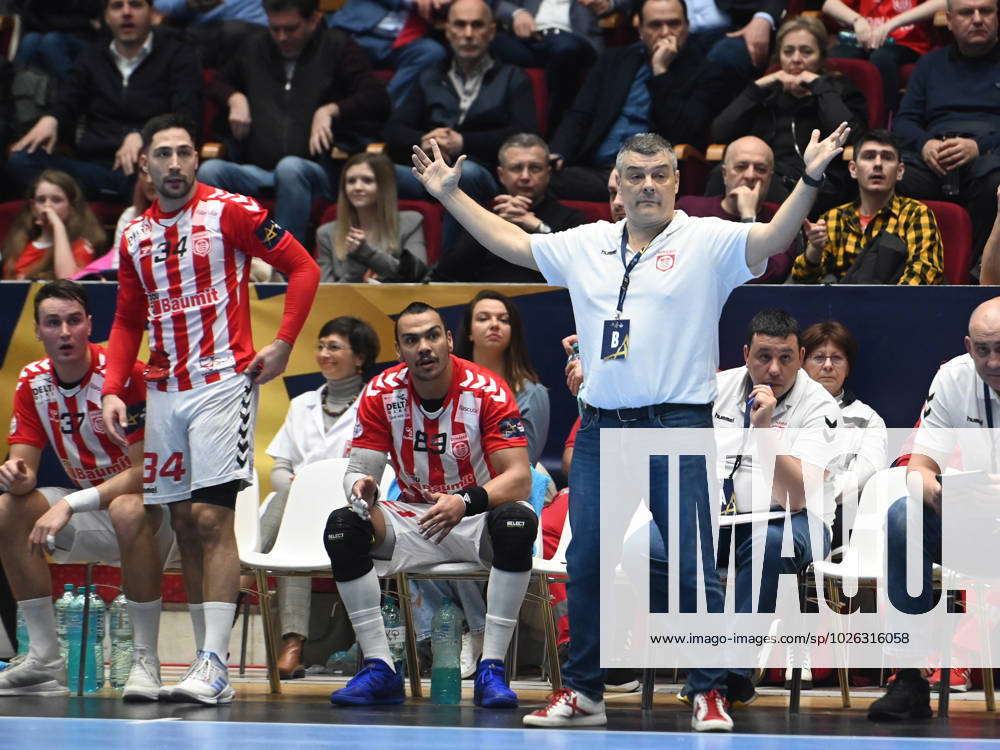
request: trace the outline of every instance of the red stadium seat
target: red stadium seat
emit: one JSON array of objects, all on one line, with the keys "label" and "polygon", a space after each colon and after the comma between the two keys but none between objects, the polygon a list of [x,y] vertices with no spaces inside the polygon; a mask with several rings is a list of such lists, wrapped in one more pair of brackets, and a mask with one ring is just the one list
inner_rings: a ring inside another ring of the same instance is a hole
[{"label": "red stadium seat", "polygon": [[939,228],[944,249],[944,274],[947,282],[954,285],[970,284],[969,272],[972,260],[972,245],[971,241],[972,229],[970,216],[962,206],[950,202],[926,200],[922,201],[933,213]]},{"label": "red stadium seat", "polygon": [[549,101],[544,69],[540,68],[525,68],[524,71],[528,76],[531,83],[537,119],[539,134],[545,139],[548,135],[548,115]]},{"label": "red stadium seat", "polygon": [[843,58],[827,58],[827,67],[832,71],[838,72],[850,78],[866,98],[868,109],[868,125],[872,128],[884,127],[886,122],[886,116],[883,87],[881,76],[876,66],[867,60],[862,60]]},{"label": "red stadium seat", "polygon": [[[420,212],[423,217],[423,229],[427,254],[428,265],[433,265],[440,257],[442,241],[442,225],[444,214],[444,209],[440,204],[423,201],[407,200],[398,200],[399,211],[410,210]],[[329,204],[318,223],[324,224],[337,218],[337,204]]]},{"label": "red stadium seat", "polygon": [[23,200],[12,201],[0,203],[0,242],[4,241],[17,215],[25,204]]},{"label": "red stadium seat", "polygon": [[564,200],[559,200],[560,204],[579,211],[587,217],[588,222],[594,222],[599,220],[610,221],[611,217],[610,208],[607,202],[597,202]]}]

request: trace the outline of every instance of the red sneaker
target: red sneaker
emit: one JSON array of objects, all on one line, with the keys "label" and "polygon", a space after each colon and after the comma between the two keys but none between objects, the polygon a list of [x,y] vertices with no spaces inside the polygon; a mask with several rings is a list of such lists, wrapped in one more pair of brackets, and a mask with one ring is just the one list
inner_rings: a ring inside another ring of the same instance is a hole
[{"label": "red sneaker", "polygon": [[[966,692],[971,689],[972,685],[971,676],[971,668],[952,667],[950,671],[949,687],[951,692]],[[941,679],[941,669],[937,668],[931,675],[928,680],[934,690],[939,690]]]},{"label": "red sneaker", "polygon": [[693,704],[692,727],[695,731],[703,732],[707,731],[726,732],[732,731],[734,724],[728,712],[729,704],[728,700],[720,694],[717,690],[713,689],[705,693],[700,693],[694,696]]}]

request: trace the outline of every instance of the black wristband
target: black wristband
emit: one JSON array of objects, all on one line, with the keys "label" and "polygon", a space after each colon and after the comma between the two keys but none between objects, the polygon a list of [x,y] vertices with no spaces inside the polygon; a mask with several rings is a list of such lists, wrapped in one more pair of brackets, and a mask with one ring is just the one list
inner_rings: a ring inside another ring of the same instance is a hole
[{"label": "black wristband", "polygon": [[820,188],[824,184],[826,179],[825,174],[818,179],[819,180],[813,178],[805,172],[802,173],[801,179],[805,185],[815,188]]},{"label": "black wristband", "polygon": [[470,486],[456,493],[465,500],[466,505],[464,514],[466,517],[480,514],[486,512],[489,508],[489,499],[487,491],[483,487],[477,486]]}]

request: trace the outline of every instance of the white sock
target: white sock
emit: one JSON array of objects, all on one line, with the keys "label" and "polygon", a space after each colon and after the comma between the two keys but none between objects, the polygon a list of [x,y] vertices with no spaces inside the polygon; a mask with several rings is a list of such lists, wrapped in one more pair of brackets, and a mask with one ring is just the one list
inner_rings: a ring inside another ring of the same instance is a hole
[{"label": "white sock", "polygon": [[215,654],[223,664],[227,663],[229,641],[236,610],[236,604],[228,602],[205,602],[203,606],[204,612],[205,630],[203,650]]},{"label": "white sock", "polygon": [[23,614],[28,631],[29,641],[29,654],[42,662],[48,663],[60,660],[60,652],[53,603],[50,595],[33,599],[16,602]]},{"label": "white sock", "polygon": [[151,601],[145,602],[136,602],[126,599],[127,610],[133,629],[133,648],[143,648],[153,655],[158,655],[158,638],[162,605],[162,598]]},{"label": "white sock", "polygon": [[487,609],[482,656],[483,660],[504,660],[530,580],[531,571],[515,572],[500,570],[495,567],[491,569],[487,591]]},{"label": "white sock", "polygon": [[189,611],[191,619],[196,648],[196,652],[202,650],[204,646],[206,625],[205,622],[204,603],[189,604]]},{"label": "white sock", "polygon": [[381,593],[377,575],[373,569],[365,575],[348,582],[337,582],[337,588],[355,632],[356,638],[360,648],[366,659],[382,659],[391,669],[395,669],[385,630],[385,626],[381,613]]}]

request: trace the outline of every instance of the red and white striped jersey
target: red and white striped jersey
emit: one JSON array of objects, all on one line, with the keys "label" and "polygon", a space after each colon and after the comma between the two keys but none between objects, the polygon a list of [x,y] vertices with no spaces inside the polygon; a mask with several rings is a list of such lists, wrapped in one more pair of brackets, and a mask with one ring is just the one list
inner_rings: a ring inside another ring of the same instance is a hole
[{"label": "red and white striped jersey", "polygon": [[[90,344],[91,368],[82,381],[70,388],[60,386],[50,360],[46,358],[30,363],[22,369],[15,391],[14,408],[8,440],[9,444],[28,444],[43,450],[48,443],[52,446],[69,478],[79,487],[94,486],[130,467],[129,457],[108,437],[102,418],[101,392],[104,382],[107,359],[105,349],[95,344]],[[143,364],[135,362],[125,395],[128,418],[127,434],[130,444],[143,439],[146,388],[143,379]]]},{"label": "red and white striped jersey", "polygon": [[[263,256],[270,264],[286,272],[312,262],[297,240],[280,227],[255,200],[198,183],[193,199],[171,215],[161,212],[158,201],[125,228],[120,245],[119,292],[115,327],[131,327],[138,320],[148,324],[150,357],[146,372],[146,380],[160,391],[183,391],[219,381],[243,371],[255,355],[251,333],[248,280],[251,256]],[[109,393],[114,393],[122,366],[112,349],[113,366],[109,376]],[[278,335],[292,344],[311,303],[311,297],[302,306],[301,321],[289,337],[285,324]],[[290,282],[288,296],[294,294]]]},{"label": "red and white striped jersey", "polygon": [[514,397],[505,381],[490,370],[451,355],[453,374],[451,386],[439,413],[432,417],[424,412],[408,378],[408,369],[404,363],[390,368],[371,380],[360,398],[353,447],[388,452],[405,502],[423,503],[420,488],[432,493],[453,493],[463,488],[483,485],[496,474],[486,457],[502,449],[527,446],[524,426]]}]

